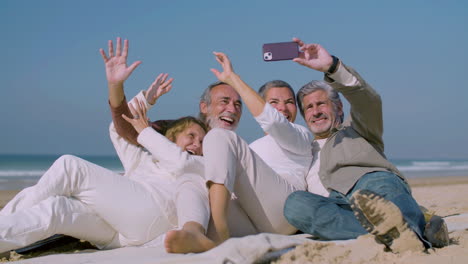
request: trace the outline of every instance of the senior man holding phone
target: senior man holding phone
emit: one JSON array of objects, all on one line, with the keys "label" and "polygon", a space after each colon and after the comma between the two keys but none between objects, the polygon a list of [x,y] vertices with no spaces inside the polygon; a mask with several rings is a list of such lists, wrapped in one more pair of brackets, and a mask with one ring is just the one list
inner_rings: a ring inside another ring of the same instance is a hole
[{"label": "senior man holding phone", "polygon": [[[325,240],[351,239],[364,234],[371,233],[379,243],[385,244],[388,249],[394,252],[421,251],[432,244],[441,245],[448,245],[448,234],[444,222],[440,224],[437,234],[425,232],[425,220],[423,214],[411,193],[410,187],[404,177],[393,164],[388,161],[384,153],[382,106],[381,98],[373,88],[353,69],[345,65],[337,58],[331,55],[319,44],[306,44],[299,39],[295,38],[301,50],[300,57],[292,60],[311,69],[326,73],[323,81],[313,81],[303,86],[297,94],[298,105],[308,127],[314,134],[314,157],[312,166],[307,177],[308,191],[298,191],[289,196],[284,209],[285,216],[292,225],[304,232]],[[350,117],[345,120],[339,92],[347,99],[351,106]]]}]

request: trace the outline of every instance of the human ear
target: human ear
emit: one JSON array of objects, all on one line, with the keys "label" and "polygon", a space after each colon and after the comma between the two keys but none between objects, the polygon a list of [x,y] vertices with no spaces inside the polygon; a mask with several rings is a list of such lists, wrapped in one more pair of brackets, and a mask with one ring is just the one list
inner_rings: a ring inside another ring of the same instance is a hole
[{"label": "human ear", "polygon": [[206,102],[200,102],[199,106],[200,110],[201,113],[206,114],[207,114],[208,110],[208,106]]},{"label": "human ear", "polygon": [[342,116],[343,114],[343,105],[341,101],[339,101],[339,103],[337,105],[337,111],[339,116]]}]

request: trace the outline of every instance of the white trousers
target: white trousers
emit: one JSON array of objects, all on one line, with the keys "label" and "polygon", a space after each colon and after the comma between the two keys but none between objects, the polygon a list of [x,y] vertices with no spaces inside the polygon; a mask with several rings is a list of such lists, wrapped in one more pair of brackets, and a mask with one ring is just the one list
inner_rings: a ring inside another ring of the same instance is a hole
[{"label": "white trousers", "polygon": [[211,130],[205,137],[203,145],[205,162],[205,180],[224,185],[228,190],[237,197],[239,205],[246,216],[256,228],[260,232],[264,232],[284,234],[291,234],[298,231],[288,223],[283,214],[284,204],[289,194],[297,190],[294,186],[290,184],[279,175],[252,150],[249,148],[248,144],[235,133],[228,130],[216,128]]},{"label": "white trousers", "polygon": [[200,175],[192,173],[188,173],[180,176],[177,181],[177,187],[175,195],[175,201],[177,212],[179,227],[181,229],[186,222],[196,222],[202,225],[207,230],[208,225],[210,218],[210,211],[208,193],[204,178]]},{"label": "white trousers", "polygon": [[106,247],[115,247],[131,245],[140,245],[147,242],[164,233],[172,227],[163,213],[158,202],[154,199],[148,188],[143,184],[76,157],[65,155],[56,160],[35,186],[24,189],[8,203],[0,213],[0,252],[24,246],[57,233],[69,235]]},{"label": "white trousers", "polygon": [[[190,173],[182,175],[178,180],[178,185],[175,197],[179,227],[180,229],[186,222],[196,222],[202,225],[205,229],[208,237],[213,238],[217,235],[212,223],[210,216],[209,196],[205,178],[197,174]],[[234,237],[241,237],[258,233],[258,232],[251,222],[247,215],[240,206],[238,200],[229,200],[228,217],[228,224],[230,231],[230,235]]]},{"label": "white trousers", "polygon": [[23,247],[56,234],[66,234],[71,236],[89,241],[101,248],[106,247],[117,235],[116,231],[110,226],[88,206],[73,198],[61,196],[54,196],[46,199],[27,209],[19,210],[12,214],[0,216],[0,252],[3,252]]}]

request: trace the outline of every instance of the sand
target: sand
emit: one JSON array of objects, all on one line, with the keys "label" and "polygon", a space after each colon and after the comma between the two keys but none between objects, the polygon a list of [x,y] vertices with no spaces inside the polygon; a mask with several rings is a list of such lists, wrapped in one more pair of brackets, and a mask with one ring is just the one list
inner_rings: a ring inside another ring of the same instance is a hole
[{"label": "sand", "polygon": [[[450,245],[446,247],[438,249],[431,249],[427,253],[421,252],[407,252],[400,254],[396,254],[389,252],[384,252],[384,246],[376,243],[371,235],[361,236],[356,242],[343,245],[338,245],[334,243],[328,243],[326,244],[313,242],[301,245],[281,257],[276,263],[350,263],[354,264],[367,263],[440,263],[448,264],[457,263],[468,263],[468,229],[455,231],[450,233]],[[414,197],[419,204],[441,216],[447,216],[459,214],[468,213],[468,177],[443,177],[438,178],[426,178],[410,179]]]},{"label": "sand", "polygon": [[[341,244],[329,243],[316,243],[312,242],[300,245],[296,249],[289,252],[282,256],[276,263],[352,263],[352,264],[363,263],[468,263],[468,229],[462,229],[450,233],[451,244],[445,248],[429,250],[427,253],[421,252],[407,252],[400,254],[396,254],[389,252],[384,252],[384,247],[376,243],[371,235],[362,236],[352,243]],[[410,179],[410,185],[412,186],[413,194],[418,203],[423,206],[439,215],[444,217],[459,214],[468,213],[468,176],[464,177],[435,177]],[[18,191],[0,191],[0,208],[4,206]]]}]

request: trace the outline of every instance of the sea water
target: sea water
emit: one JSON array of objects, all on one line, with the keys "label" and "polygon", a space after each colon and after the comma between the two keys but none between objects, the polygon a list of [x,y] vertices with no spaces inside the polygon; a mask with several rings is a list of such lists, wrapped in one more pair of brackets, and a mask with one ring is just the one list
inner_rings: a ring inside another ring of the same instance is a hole
[{"label": "sea water", "polygon": [[[8,155],[0,154],[0,190],[18,190],[35,184],[39,179],[60,155]],[[468,176],[468,160],[435,160],[413,159],[390,159],[404,175],[409,178],[420,177],[449,176]],[[118,173],[123,173],[124,170],[120,161],[117,156],[79,156],[79,157]]]},{"label": "sea water", "polygon": [[[0,190],[19,190],[34,185],[60,155],[8,155],[0,154]],[[117,156],[85,156],[76,155],[81,158],[101,166],[117,173],[123,173],[124,170],[122,164]]]}]

